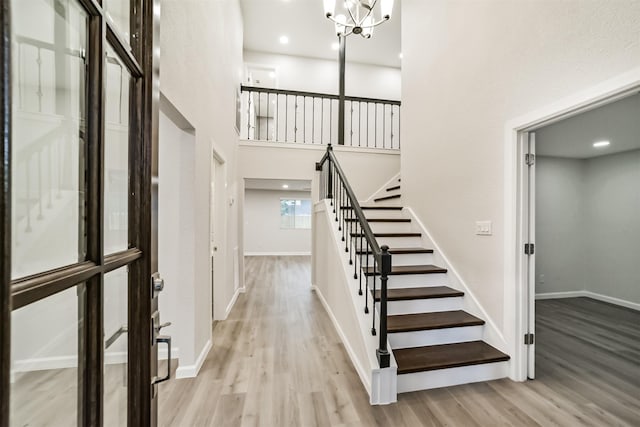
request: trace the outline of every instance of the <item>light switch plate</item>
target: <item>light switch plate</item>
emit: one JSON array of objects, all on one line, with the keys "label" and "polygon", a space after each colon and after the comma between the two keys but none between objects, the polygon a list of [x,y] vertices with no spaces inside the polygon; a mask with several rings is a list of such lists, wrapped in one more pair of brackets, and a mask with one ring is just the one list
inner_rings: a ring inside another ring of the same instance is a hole
[{"label": "light switch plate", "polygon": [[476,235],[492,235],[492,222],[490,221],[477,221],[476,224]]}]

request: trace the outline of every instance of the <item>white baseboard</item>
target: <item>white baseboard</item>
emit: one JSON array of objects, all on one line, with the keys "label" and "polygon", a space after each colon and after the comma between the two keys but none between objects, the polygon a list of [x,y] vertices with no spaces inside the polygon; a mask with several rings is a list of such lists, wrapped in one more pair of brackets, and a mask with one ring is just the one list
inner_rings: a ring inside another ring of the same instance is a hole
[{"label": "white baseboard", "polygon": [[237,288],[235,291],[233,296],[226,308],[225,313],[224,319],[227,319],[237,300],[239,295],[242,291],[243,288]]},{"label": "white baseboard", "polygon": [[204,362],[209,352],[212,347],[212,341],[209,339],[206,343],[197,359],[196,360],[195,364],[191,365],[183,366],[179,366],[176,371],[176,379],[185,378],[191,378],[196,377]]},{"label": "white baseboard", "polygon": [[309,251],[304,251],[302,252],[246,252],[245,251],[244,256],[311,256],[311,252]]},{"label": "white baseboard", "polygon": [[344,346],[363,384],[369,393],[371,393],[371,381],[370,374],[359,362],[355,352],[351,346],[349,341],[344,333],[325,298],[320,290],[317,286],[313,285],[310,288],[315,292],[328,315]]},{"label": "white baseboard", "polygon": [[586,297],[620,306],[640,311],[640,303],[637,303],[589,291],[583,291],[555,292],[536,294],[536,300],[553,299],[565,298]]}]

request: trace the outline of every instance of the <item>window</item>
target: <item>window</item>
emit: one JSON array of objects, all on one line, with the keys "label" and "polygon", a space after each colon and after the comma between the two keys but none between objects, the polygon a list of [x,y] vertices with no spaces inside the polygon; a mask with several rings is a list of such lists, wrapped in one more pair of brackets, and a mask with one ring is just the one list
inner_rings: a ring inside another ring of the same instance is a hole
[{"label": "window", "polygon": [[288,229],[311,229],[311,200],[307,199],[281,199],[280,202],[281,228]]}]

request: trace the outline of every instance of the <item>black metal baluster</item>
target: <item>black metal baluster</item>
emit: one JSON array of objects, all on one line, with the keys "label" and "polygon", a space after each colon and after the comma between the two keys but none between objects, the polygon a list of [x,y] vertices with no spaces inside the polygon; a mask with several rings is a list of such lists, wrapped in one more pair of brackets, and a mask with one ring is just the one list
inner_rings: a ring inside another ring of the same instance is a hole
[{"label": "black metal baluster", "polygon": [[369,148],[369,136],[370,132],[369,121],[369,107],[370,103],[368,102],[366,103],[367,109],[367,117],[366,121],[367,125],[367,138],[366,140],[367,144],[367,148]]},{"label": "black metal baluster", "polygon": [[314,144],[315,132],[315,97],[312,97],[312,128],[311,143]]},{"label": "black metal baluster", "polygon": [[260,127],[260,123],[261,103],[262,93],[258,92],[258,106],[256,116],[256,126],[255,126],[257,130],[257,140],[260,140],[261,132]]},{"label": "black metal baluster", "polygon": [[333,100],[330,99],[330,116],[329,121],[330,125],[329,134],[329,144],[333,143],[332,142],[332,129],[333,115],[332,110]]},{"label": "black metal baluster", "polygon": [[394,129],[393,124],[394,126],[394,118],[393,105],[390,105],[390,115],[391,113],[390,126],[390,149],[393,149],[393,145]]},{"label": "black metal baluster", "polygon": [[287,93],[285,96],[285,142],[287,142],[289,141],[288,134],[288,111],[289,113],[288,106],[288,100],[289,96]]},{"label": "black metal baluster", "polygon": [[[369,312],[368,305],[369,288],[370,268],[369,257],[367,257],[366,267],[365,274],[366,279],[365,282],[365,287],[364,291],[365,295],[365,307],[364,312],[367,313]],[[369,243],[367,239],[367,251],[368,253],[370,249],[371,251],[371,245],[370,247]]]},{"label": "black metal baluster", "polygon": [[377,148],[377,118],[378,104],[375,104],[374,117],[374,148]]},{"label": "black metal baluster", "polygon": [[[349,242],[351,239],[351,235],[353,227],[352,217],[353,213],[353,209],[350,209],[347,214],[346,219],[347,234],[346,235],[347,239],[345,242],[345,252],[349,252]],[[351,265],[352,264],[351,253],[350,254],[349,265]],[[349,204],[352,208],[352,203],[350,198],[348,198],[349,202]]]},{"label": "black metal baluster", "polygon": [[360,253],[360,261],[359,265],[361,272],[360,270],[359,285],[359,295],[362,295],[362,286],[363,276],[365,275],[363,271],[363,258],[362,260],[363,254],[367,257],[367,261],[368,259],[368,252],[364,250],[363,243],[364,231],[361,229],[359,249]]},{"label": "black metal baluster", "polygon": [[383,111],[383,139],[382,144],[383,144],[382,148],[384,149],[385,148],[386,132],[386,109],[384,104],[382,105]]},{"label": "black metal baluster", "polygon": [[321,98],[321,119],[320,121],[321,127],[320,126],[321,131],[321,139],[320,137],[321,144],[324,144],[323,134],[324,122],[324,98]]},{"label": "black metal baluster", "polygon": [[247,94],[248,98],[247,119],[247,139],[251,139],[250,132],[250,128],[251,120],[250,122],[251,112],[251,104],[252,104],[251,100],[252,92],[248,92]]},{"label": "black metal baluster", "polygon": [[295,102],[294,121],[294,142],[297,142],[297,126],[298,106],[298,97],[299,96],[295,95]]},{"label": "black metal baluster", "polygon": [[376,287],[377,263],[377,258],[374,257],[373,268],[373,287],[372,298],[373,302],[372,307],[372,328],[371,332],[374,337],[376,335],[375,320],[375,303]]},{"label": "black metal baluster", "polygon": [[400,149],[401,140],[400,135],[401,137],[401,115],[400,106],[398,106],[398,149]]},{"label": "black metal baluster", "polygon": [[353,106],[353,101],[349,101],[350,105],[350,112],[351,116],[350,121],[350,146],[353,147],[353,111],[354,113]]},{"label": "black metal baluster", "polygon": [[[340,220],[342,225],[342,240],[344,243],[345,239],[345,231],[346,233],[345,224],[345,218],[346,212],[342,212],[340,216]],[[345,199],[344,188],[344,184],[341,177],[340,182],[340,191],[342,195],[342,199],[347,206],[349,205],[349,200]]]},{"label": "black metal baluster", "polygon": [[359,130],[358,139],[358,145],[360,148],[361,144],[361,101],[359,101],[358,104],[359,109],[358,112],[358,132]]},{"label": "black metal baluster", "polygon": [[279,94],[276,94],[276,106],[274,115],[275,127],[276,125],[275,134],[275,141],[277,142],[279,139]]},{"label": "black metal baluster", "polygon": [[269,141],[269,109],[271,101],[270,99],[270,95],[268,92],[266,95],[267,99],[266,101],[267,105],[266,120],[266,140]]}]

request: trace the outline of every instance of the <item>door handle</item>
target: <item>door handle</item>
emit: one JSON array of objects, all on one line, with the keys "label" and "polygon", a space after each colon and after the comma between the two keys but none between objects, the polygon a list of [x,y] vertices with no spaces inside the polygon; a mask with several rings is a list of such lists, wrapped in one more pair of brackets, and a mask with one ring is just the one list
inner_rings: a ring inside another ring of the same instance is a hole
[{"label": "door handle", "polygon": [[168,350],[167,367],[167,372],[165,376],[161,377],[155,376],[152,380],[152,385],[155,385],[161,383],[170,379],[171,375],[171,354],[172,340],[171,336],[158,336],[155,341],[159,344],[163,343],[167,345]]}]

